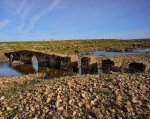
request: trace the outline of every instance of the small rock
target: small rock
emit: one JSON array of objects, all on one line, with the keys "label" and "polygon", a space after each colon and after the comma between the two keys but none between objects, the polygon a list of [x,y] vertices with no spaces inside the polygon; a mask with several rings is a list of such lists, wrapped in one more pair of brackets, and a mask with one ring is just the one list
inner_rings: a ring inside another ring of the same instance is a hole
[{"label": "small rock", "polygon": [[95,108],[93,109],[93,113],[94,113],[96,118],[98,119],[102,119],[103,117],[103,116],[100,111],[99,109]]},{"label": "small rock", "polygon": [[58,106],[59,108],[59,106],[62,101],[60,98],[59,100],[57,100],[55,104],[57,108]]},{"label": "small rock", "polygon": [[32,105],[31,107],[31,111],[34,112],[35,110],[35,109]]},{"label": "small rock", "polygon": [[93,101],[91,101],[91,104],[94,105],[96,103]]},{"label": "small rock", "polygon": [[129,114],[131,112],[130,108],[126,106],[126,109]]},{"label": "small rock", "polygon": [[88,109],[90,109],[90,105],[88,104],[87,103],[85,107]]},{"label": "small rock", "polygon": [[78,106],[81,107],[82,105],[81,101],[80,103],[79,101]]},{"label": "small rock", "polygon": [[122,96],[117,96],[117,101],[121,101],[120,102],[122,101]]},{"label": "small rock", "polygon": [[0,110],[0,115],[2,115],[2,112]]},{"label": "small rock", "polygon": [[69,105],[72,105],[72,100],[69,100]]},{"label": "small rock", "polygon": [[115,109],[109,109],[112,114],[114,114],[115,113]]},{"label": "small rock", "polygon": [[64,107],[62,106],[60,106],[58,107],[57,108],[58,111],[63,111],[64,109]]},{"label": "small rock", "polygon": [[84,94],[82,94],[82,97],[85,98],[87,96]]},{"label": "small rock", "polygon": [[57,99],[60,99],[62,97],[59,95],[58,94]]},{"label": "small rock", "polygon": [[0,99],[1,101],[5,99],[5,96],[2,96]]},{"label": "small rock", "polygon": [[46,102],[49,103],[51,99],[49,98],[47,98]]},{"label": "small rock", "polygon": [[68,113],[65,109],[62,114],[63,116],[64,117],[68,117]]},{"label": "small rock", "polygon": [[137,98],[132,98],[132,103],[136,103],[139,102],[135,99]]},{"label": "small rock", "polygon": [[6,110],[9,111],[13,108],[10,107],[6,107]]},{"label": "small rock", "polygon": [[76,114],[75,110],[74,112],[73,110],[73,116],[77,115]]},{"label": "small rock", "polygon": [[27,97],[28,97],[32,94],[29,93],[27,93]]},{"label": "small rock", "polygon": [[71,87],[71,83],[70,82],[67,83],[69,87],[70,85]]}]

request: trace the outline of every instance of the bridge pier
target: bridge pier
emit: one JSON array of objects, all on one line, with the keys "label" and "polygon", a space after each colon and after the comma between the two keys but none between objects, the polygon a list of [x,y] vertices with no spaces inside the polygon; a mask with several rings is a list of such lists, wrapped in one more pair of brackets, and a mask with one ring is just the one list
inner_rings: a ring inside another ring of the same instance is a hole
[{"label": "bridge pier", "polygon": [[97,73],[98,72],[98,68],[97,59],[96,58],[91,56],[86,56],[88,57],[82,57],[81,60],[81,65],[82,73]]},{"label": "bridge pier", "polygon": [[33,55],[32,54],[28,55],[21,54],[20,56],[20,60],[26,64],[32,64],[32,59]]}]

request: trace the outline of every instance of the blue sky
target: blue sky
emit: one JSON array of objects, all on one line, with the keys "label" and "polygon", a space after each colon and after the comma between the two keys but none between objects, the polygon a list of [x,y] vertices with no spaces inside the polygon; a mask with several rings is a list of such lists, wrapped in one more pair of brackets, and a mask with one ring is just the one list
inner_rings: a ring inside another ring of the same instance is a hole
[{"label": "blue sky", "polygon": [[57,39],[70,39],[103,38],[116,38],[120,39],[139,38],[150,38],[150,0],[0,0],[0,41],[22,41],[35,40],[39,40],[46,39],[44,40]]}]

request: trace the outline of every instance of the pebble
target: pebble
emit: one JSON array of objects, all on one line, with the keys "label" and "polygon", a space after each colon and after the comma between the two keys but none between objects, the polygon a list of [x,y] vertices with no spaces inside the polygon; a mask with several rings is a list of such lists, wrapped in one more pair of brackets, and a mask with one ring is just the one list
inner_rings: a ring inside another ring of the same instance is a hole
[{"label": "pebble", "polygon": [[7,112],[8,111],[12,110],[12,108],[10,107],[6,107]]},{"label": "pebble", "polygon": [[62,106],[60,106],[58,107],[57,108],[58,111],[63,111],[64,109],[64,107]]},{"label": "pebble", "polygon": [[2,96],[0,99],[1,101],[5,99],[5,96]]},{"label": "pebble", "polygon": [[47,98],[46,102],[49,103],[51,99],[52,98]]},{"label": "pebble", "polygon": [[138,103],[137,102],[136,98],[132,98],[132,102],[134,103]]}]

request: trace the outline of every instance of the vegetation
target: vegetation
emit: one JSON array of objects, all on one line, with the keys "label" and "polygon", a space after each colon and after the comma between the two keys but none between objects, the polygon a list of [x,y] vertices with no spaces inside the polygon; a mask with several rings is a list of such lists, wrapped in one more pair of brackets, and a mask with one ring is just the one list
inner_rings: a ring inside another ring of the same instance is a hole
[{"label": "vegetation", "polygon": [[66,53],[71,53],[75,51],[83,52],[87,52],[97,50],[105,50],[109,48],[123,49],[128,48],[132,48],[133,46],[133,44],[142,44],[145,46],[150,46],[150,41],[149,39],[141,40],[106,40],[108,39],[102,40],[104,39],[98,40],[99,39],[95,40],[66,40],[60,41],[62,40],[52,41],[34,42],[1,42],[0,45],[0,49],[1,53],[13,51],[22,50],[33,50],[45,52]]}]

